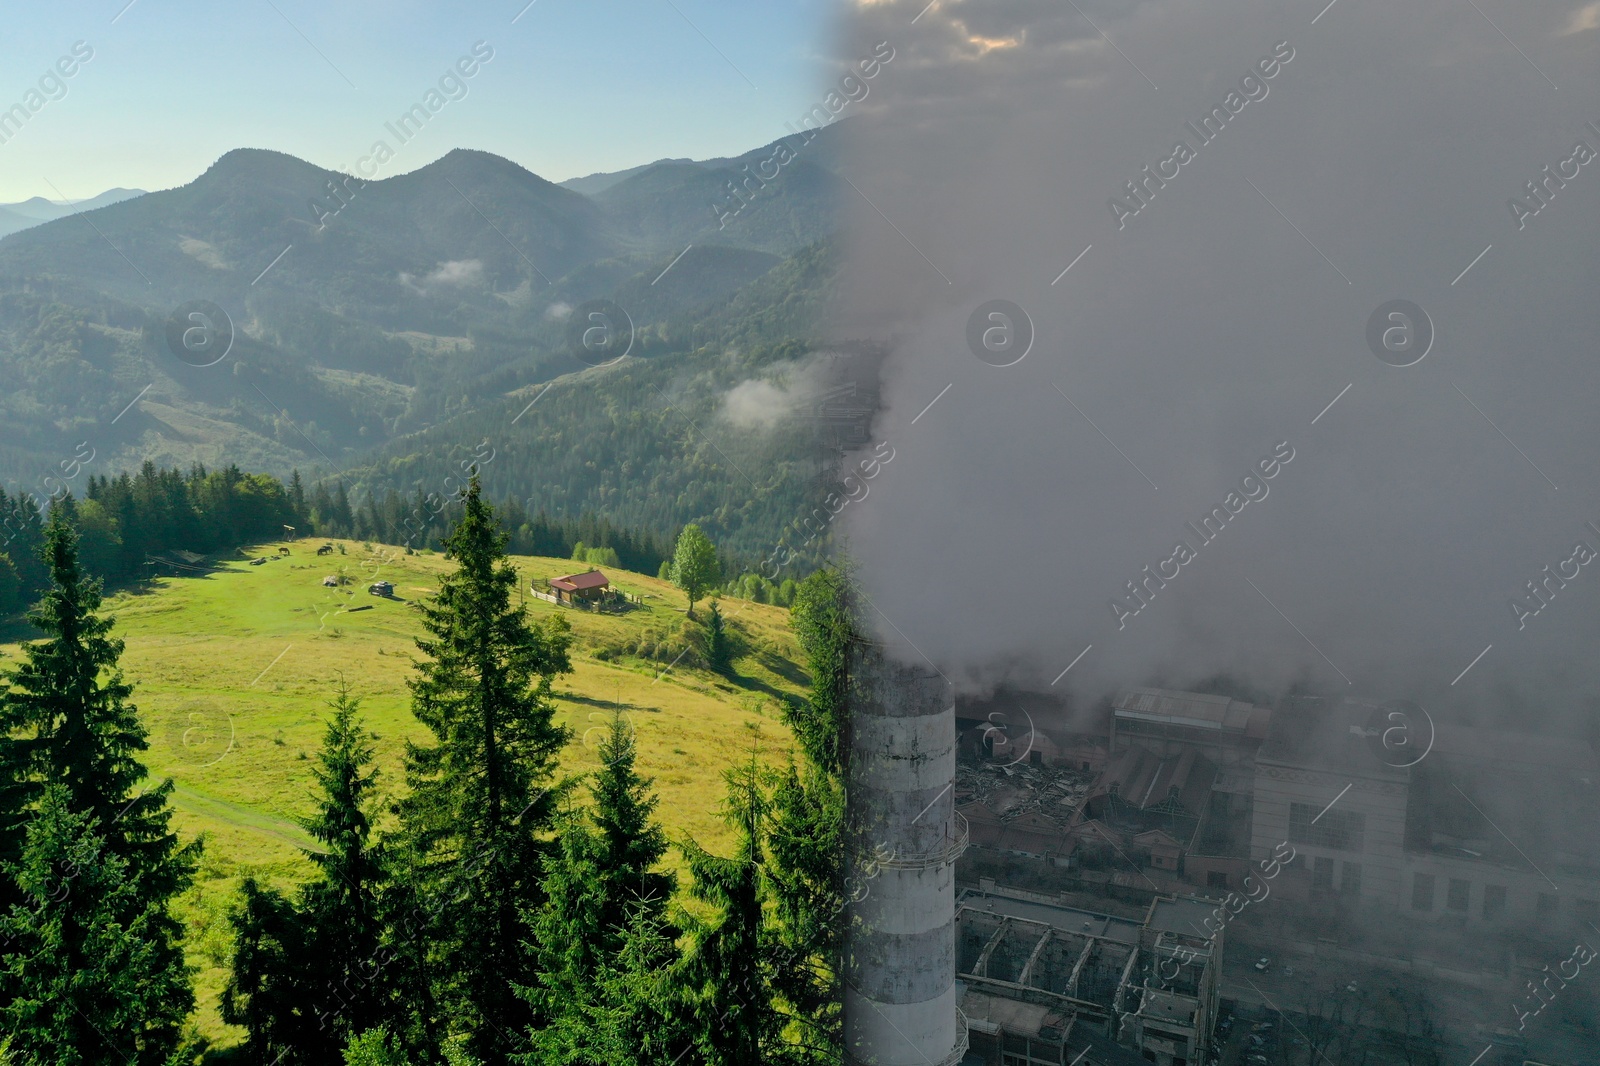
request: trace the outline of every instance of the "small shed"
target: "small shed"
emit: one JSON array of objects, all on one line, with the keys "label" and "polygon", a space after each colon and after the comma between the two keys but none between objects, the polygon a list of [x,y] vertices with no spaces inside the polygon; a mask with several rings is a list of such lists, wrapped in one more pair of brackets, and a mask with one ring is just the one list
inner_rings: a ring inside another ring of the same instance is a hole
[{"label": "small shed", "polygon": [[609,580],[601,571],[594,569],[583,573],[554,578],[550,579],[550,586],[558,603],[568,600],[596,601],[601,599],[609,588]]},{"label": "small shed", "polygon": [[381,580],[374,583],[369,586],[369,592],[374,595],[385,597],[392,597],[394,593],[395,587],[392,582],[385,580]]}]

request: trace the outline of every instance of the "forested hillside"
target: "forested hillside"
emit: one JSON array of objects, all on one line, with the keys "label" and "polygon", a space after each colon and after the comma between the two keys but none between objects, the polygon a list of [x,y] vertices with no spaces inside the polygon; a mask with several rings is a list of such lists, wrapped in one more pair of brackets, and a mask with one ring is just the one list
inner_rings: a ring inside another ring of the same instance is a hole
[{"label": "forested hillside", "polygon": [[[10,492],[43,499],[151,462],[158,468],[243,468],[344,492],[353,508],[383,508],[388,497],[450,492],[441,482],[470,453],[494,454],[482,471],[493,497],[568,523],[586,517],[666,538],[688,521],[704,524],[727,549],[756,558],[826,495],[825,474],[836,451],[816,428],[818,405],[832,383],[808,358],[833,271],[831,137],[825,129],[778,178],[757,189],[731,218],[712,209],[769,149],[712,162],[663,161],[602,183],[593,196],[556,186],[492,154],[460,150],[408,174],[366,184],[272,151],[232,151],[186,187],[143,195],[0,239],[0,360],[11,386],[0,395],[7,440],[0,450],[0,480]],[[626,359],[595,369],[574,354],[567,316],[585,300],[612,299],[634,328]],[[172,351],[167,320],[180,303],[209,300],[232,322],[231,348],[216,365],[193,366]],[[758,412],[734,410],[754,389],[765,401]]]}]

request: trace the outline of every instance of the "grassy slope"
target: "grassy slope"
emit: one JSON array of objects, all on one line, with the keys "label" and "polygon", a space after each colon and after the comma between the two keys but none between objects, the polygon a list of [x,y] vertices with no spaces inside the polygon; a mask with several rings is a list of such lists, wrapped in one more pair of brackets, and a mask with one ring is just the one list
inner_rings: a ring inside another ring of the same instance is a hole
[{"label": "grassy slope", "polygon": [[[286,886],[305,877],[310,868],[298,849],[311,841],[295,821],[310,813],[313,759],[320,743],[328,698],[341,675],[361,697],[368,727],[378,734],[379,785],[386,798],[403,787],[403,742],[429,738],[410,713],[406,686],[421,615],[404,603],[429,594],[452,565],[438,555],[405,556],[394,549],[343,542],[345,553],[319,559],[306,541],[291,545],[291,557],[277,559],[275,544],[246,553],[275,557],[259,567],[237,558],[190,577],[157,579],[149,590],[113,595],[106,604],[128,646],[122,661],[151,740],[145,759],[154,779],[174,778],[175,827],[186,840],[204,832],[208,841],[199,883],[184,901],[204,1033],[226,1045],[242,1034],[222,1025],[216,1011],[228,948],[225,913],[240,879],[248,874]],[[574,673],[557,680],[558,718],[575,733],[563,762],[569,772],[590,770],[613,706],[623,709],[636,731],[639,764],[662,800],[657,813],[674,840],[689,835],[717,851],[730,836],[715,814],[722,798],[721,772],[759,744],[765,760],[777,760],[791,742],[777,701],[800,692],[805,681],[783,609],[736,600],[723,605],[740,640],[735,683],[682,664],[658,676],[661,666],[629,657],[598,660],[593,652],[681,622],[685,597],[666,581],[607,568],[616,586],[644,598],[645,608],[619,616],[599,616],[526,598],[531,617],[562,613],[574,630]],[[515,557],[525,582],[584,568],[566,560]],[[395,601],[369,595],[365,586],[379,577],[395,582]],[[338,589],[323,588],[322,577],[343,571],[353,583]]]}]

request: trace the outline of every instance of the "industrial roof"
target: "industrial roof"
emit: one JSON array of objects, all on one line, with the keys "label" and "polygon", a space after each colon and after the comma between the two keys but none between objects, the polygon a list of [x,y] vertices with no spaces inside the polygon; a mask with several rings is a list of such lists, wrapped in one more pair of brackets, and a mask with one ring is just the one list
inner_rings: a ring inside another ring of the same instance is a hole
[{"label": "industrial roof", "polygon": [[1264,736],[1271,717],[1271,710],[1225,696],[1151,688],[1135,688],[1123,692],[1113,703],[1113,714],[1120,719],[1146,721],[1190,728],[1214,730],[1256,737]]},{"label": "industrial roof", "polygon": [[1213,914],[1216,906],[1213,902],[1191,899],[1159,899],[1154,902],[1147,923],[1151,930],[1187,936],[1206,937],[1204,921]]},{"label": "industrial roof", "polygon": [[1015,898],[1011,896],[968,888],[962,890],[957,899],[958,910],[964,907],[976,912],[999,915],[1048,926],[1073,934],[1096,937],[1127,945],[1138,944],[1139,922],[1059,905]]}]

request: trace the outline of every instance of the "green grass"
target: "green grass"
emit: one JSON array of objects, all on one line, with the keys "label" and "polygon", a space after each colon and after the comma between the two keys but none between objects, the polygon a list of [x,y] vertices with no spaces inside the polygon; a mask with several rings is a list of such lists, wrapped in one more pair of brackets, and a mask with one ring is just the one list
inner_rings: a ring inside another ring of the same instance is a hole
[{"label": "green grass", "polygon": [[[150,740],[145,760],[153,779],[173,778],[174,825],[185,840],[204,833],[207,849],[196,886],[182,901],[191,964],[197,966],[198,1028],[221,1047],[238,1042],[243,1032],[223,1025],[216,1010],[229,950],[226,913],[242,877],[252,876],[287,888],[310,873],[300,848],[313,843],[298,823],[311,812],[314,762],[332,693],[341,677],[359,697],[375,742],[383,804],[403,790],[403,743],[430,739],[410,712],[406,682],[412,675],[421,613],[407,605],[433,592],[452,565],[437,554],[404,555],[397,549],[335,541],[346,553],[317,558],[314,543],[296,542],[287,558],[277,558],[277,544],[255,548],[187,577],[157,578],[144,587],[108,596],[106,606],[127,646],[122,662]],[[692,653],[673,668],[632,653],[638,643],[681,649],[685,601],[678,589],[653,577],[606,568],[615,586],[644,599],[642,608],[620,615],[599,615],[526,598],[530,617],[561,613],[574,629],[573,673],[557,680],[558,720],[574,731],[562,768],[578,774],[598,767],[596,750],[614,708],[622,709],[634,729],[640,771],[654,778],[659,818],[675,841],[687,835],[718,851],[732,839],[717,814],[723,795],[722,772],[759,746],[764,761],[778,760],[791,743],[779,701],[802,694],[806,682],[785,609],[739,600],[723,602],[738,650],[730,680],[692,667]],[[559,558],[515,557],[522,583],[587,568]],[[397,585],[394,600],[371,596],[365,587],[381,577]],[[350,585],[324,588],[323,577],[343,573]],[[248,557],[271,560],[251,567]]]}]

